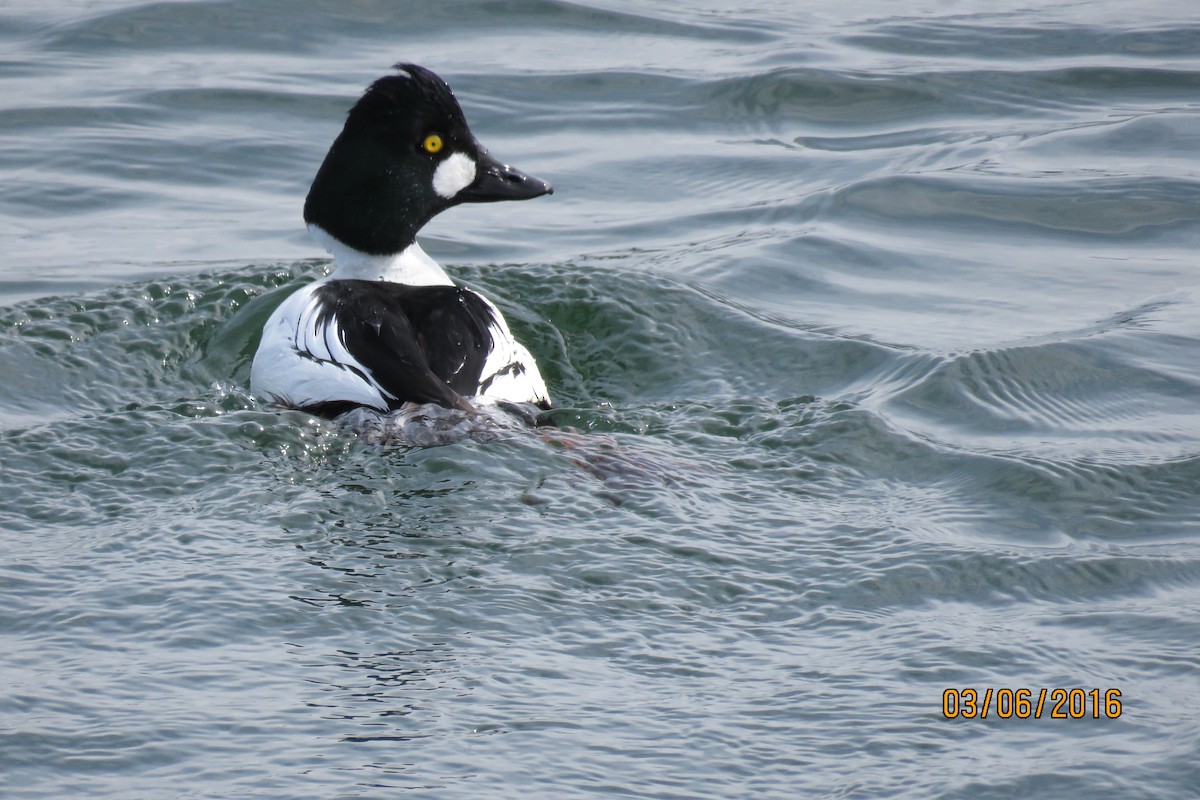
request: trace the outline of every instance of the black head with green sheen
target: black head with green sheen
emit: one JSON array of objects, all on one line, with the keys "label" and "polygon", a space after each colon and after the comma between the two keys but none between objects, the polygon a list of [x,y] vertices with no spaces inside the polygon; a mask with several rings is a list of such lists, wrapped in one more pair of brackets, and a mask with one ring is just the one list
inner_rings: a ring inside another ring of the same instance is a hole
[{"label": "black head with green sheen", "polygon": [[396,254],[414,242],[416,233],[437,213],[460,203],[529,199],[553,192],[551,185],[496,160],[474,137],[449,86],[433,72],[413,64],[397,64],[398,73],[375,80],[350,111],[343,129],[332,145],[310,189],[304,208],[304,219],[354,250],[373,255]]}]

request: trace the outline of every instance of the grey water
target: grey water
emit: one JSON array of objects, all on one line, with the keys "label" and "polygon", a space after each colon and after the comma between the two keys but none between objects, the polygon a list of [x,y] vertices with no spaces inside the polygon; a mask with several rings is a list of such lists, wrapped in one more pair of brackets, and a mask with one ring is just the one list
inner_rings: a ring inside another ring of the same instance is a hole
[{"label": "grey water", "polygon": [[[738,2],[622,0],[482,2],[41,0],[0,6],[0,796],[7,798],[1200,798],[1200,16],[1194,2]],[[479,139],[501,158],[556,185],[549,199],[453,209],[426,228],[423,245],[454,277],[494,298],[543,368],[559,426],[425,448],[375,442],[344,424],[271,408],[248,394],[248,369],[261,324],[280,297],[330,265],[301,223],[303,196],[349,104],[398,60],[421,62],[450,80]],[[1080,713],[1002,709],[1018,689],[1072,696]],[[967,713],[970,688],[990,712]]]}]

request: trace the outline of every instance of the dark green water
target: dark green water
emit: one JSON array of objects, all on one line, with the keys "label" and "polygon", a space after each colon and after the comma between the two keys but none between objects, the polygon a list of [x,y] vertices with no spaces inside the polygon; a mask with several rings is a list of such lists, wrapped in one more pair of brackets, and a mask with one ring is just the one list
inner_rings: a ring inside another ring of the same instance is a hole
[{"label": "dark green water", "polygon": [[[231,2],[30,3],[0,10],[0,791],[5,798],[961,798],[1174,798],[1198,796],[1200,735],[1200,276],[1200,13],[1185,3],[896,4],[513,3]],[[258,330],[275,301],[328,266],[299,219],[307,185],[357,93],[400,58],[434,67],[452,83],[479,138],[501,157],[555,183],[551,199],[452,210],[426,229],[424,246],[456,277],[494,298],[542,365],[563,430],[429,448],[371,447],[343,425],[263,407],[246,390]],[[1121,713],[1053,718],[945,717],[945,689],[1119,689]]]}]

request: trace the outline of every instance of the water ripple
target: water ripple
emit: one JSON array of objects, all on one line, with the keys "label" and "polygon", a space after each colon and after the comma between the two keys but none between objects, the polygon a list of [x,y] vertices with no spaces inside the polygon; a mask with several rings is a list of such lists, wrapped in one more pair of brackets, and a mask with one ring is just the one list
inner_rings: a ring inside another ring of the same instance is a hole
[{"label": "water ripple", "polygon": [[[7,244],[0,296],[0,684],[0,764],[8,797],[265,796],[282,798],[506,795],[692,797],[1179,797],[1194,791],[1200,726],[1191,714],[1200,566],[1196,252],[1198,20],[1178,3],[993,6],[920,2],[903,13],[870,1],[826,9],[758,0],[730,4],[532,1],[441,4],[256,0],[76,5],[51,1],[1,11],[0,230]],[[462,437],[432,448],[377,444],[352,425],[266,408],[247,391],[249,365],[264,318],[285,293],[329,266],[303,234],[303,192],[356,92],[400,58],[425,63],[449,77],[479,138],[501,157],[555,183],[553,199],[455,209],[428,225],[423,244],[454,276],[493,298],[537,358],[557,403],[554,428]],[[1120,720],[946,720],[940,703],[947,687],[1119,687],[1128,702]]]}]

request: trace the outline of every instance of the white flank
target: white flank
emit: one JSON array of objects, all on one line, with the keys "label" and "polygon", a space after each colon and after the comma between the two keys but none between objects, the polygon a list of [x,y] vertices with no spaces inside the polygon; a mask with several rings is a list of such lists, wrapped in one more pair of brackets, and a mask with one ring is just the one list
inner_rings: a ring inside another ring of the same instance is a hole
[{"label": "white flank", "polygon": [[[352,402],[386,411],[392,398],[369,374],[342,343],[336,317],[326,326],[315,325],[319,309],[314,292],[333,276],[317,281],[296,291],[280,305],[267,321],[251,370],[251,390],[262,399],[295,407],[338,401]],[[475,399],[485,402],[503,401],[548,404],[549,396],[535,361],[527,349],[513,338],[503,317],[493,304],[485,298],[495,314],[495,323],[490,330],[493,341],[481,375],[482,390]]]},{"label": "white flank", "polygon": [[435,192],[444,199],[451,199],[475,180],[476,172],[476,164],[472,159],[461,153],[454,153],[444,160],[436,169],[433,178],[433,187]]},{"label": "white flank", "polygon": [[273,313],[264,327],[262,338],[251,368],[251,389],[257,395],[267,400],[290,406],[302,406],[334,401],[348,401],[387,411],[388,405],[385,393],[373,380],[364,379],[365,370],[344,347],[335,318],[328,326],[318,327],[315,322],[319,307],[313,293],[326,281],[321,280],[302,288],[287,298]]}]

